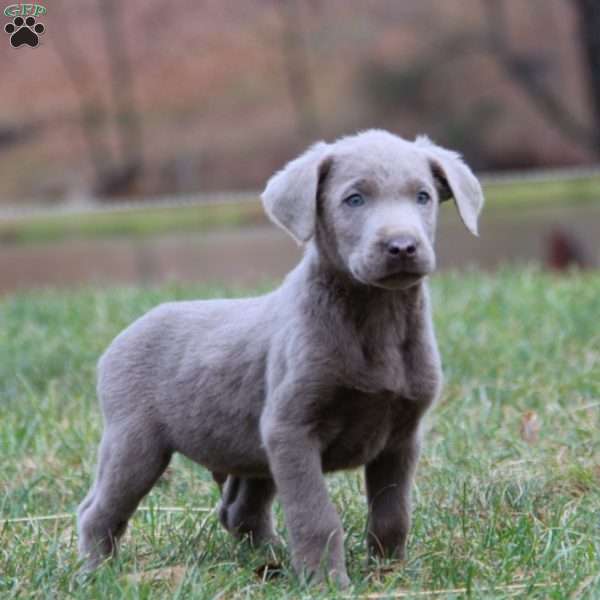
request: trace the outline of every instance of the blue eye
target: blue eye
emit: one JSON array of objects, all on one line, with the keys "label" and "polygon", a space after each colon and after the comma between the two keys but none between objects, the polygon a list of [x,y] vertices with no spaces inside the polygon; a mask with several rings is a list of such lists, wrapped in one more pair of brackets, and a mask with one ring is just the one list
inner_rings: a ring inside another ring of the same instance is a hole
[{"label": "blue eye", "polygon": [[344,203],[351,207],[359,207],[365,205],[365,198],[361,195],[357,193],[351,195],[344,199]]},{"label": "blue eye", "polygon": [[416,198],[418,204],[422,204],[423,205],[428,203],[431,199],[431,197],[429,193],[423,190],[422,190],[420,191],[419,191]]}]

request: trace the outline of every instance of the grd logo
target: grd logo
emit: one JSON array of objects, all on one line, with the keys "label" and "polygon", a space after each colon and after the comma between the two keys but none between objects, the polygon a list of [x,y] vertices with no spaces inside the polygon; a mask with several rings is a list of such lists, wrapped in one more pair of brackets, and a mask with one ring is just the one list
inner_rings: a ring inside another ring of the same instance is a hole
[{"label": "grd logo", "polygon": [[32,47],[38,46],[39,40],[39,36],[45,32],[45,26],[41,23],[36,22],[36,17],[47,14],[47,10],[44,6],[37,4],[19,4],[8,5],[4,11],[4,15],[8,17],[12,17],[12,23],[7,23],[4,28],[5,32],[10,35],[10,43],[15,48],[24,45]]}]

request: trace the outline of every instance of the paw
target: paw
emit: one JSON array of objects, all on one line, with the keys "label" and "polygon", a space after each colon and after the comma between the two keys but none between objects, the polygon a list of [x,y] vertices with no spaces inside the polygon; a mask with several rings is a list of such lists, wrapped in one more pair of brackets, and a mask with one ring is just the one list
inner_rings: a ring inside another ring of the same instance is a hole
[{"label": "paw", "polygon": [[253,545],[267,545],[277,547],[284,547],[285,544],[283,539],[274,532],[270,531],[272,532],[263,533],[257,536],[251,534],[252,538],[251,541]]},{"label": "paw", "polygon": [[367,539],[369,558],[388,558],[398,560],[405,560],[406,536],[406,528],[400,528],[389,526],[384,529],[378,528],[379,533],[369,530]]},{"label": "paw", "polygon": [[238,527],[239,528],[227,529],[236,539],[246,541],[253,547],[267,546],[267,545],[284,547],[284,541],[273,531],[266,531],[259,527],[254,528]]},{"label": "paw", "polygon": [[326,573],[322,568],[313,572],[304,571],[301,578],[306,584],[322,587],[329,583],[341,589],[347,589],[351,583],[350,579],[345,570],[333,569]]},{"label": "paw", "polygon": [[328,573],[328,580],[341,589],[347,589],[350,585],[350,579],[345,571],[339,571],[333,570]]},{"label": "paw", "polygon": [[368,554],[370,560],[389,559],[396,561],[404,561],[405,559],[406,553],[404,544],[394,545],[391,544],[383,546],[379,542],[375,542],[370,540],[368,546]]},{"label": "paw", "polygon": [[350,586],[351,582],[349,576],[344,572],[341,573],[335,572],[330,575],[333,580],[341,589],[346,589]]},{"label": "paw", "polygon": [[103,563],[109,561],[111,557],[110,556],[94,555],[86,554],[85,557],[82,557],[82,563],[78,573],[79,576],[84,577],[92,575]]},{"label": "paw", "polygon": [[4,29],[6,33],[11,35],[10,40],[11,45],[16,48],[22,45],[27,45],[31,47],[36,47],[39,42],[39,36],[45,32],[45,26],[41,23],[36,23],[35,17],[29,16],[24,20],[20,15],[14,18],[12,23],[6,24]]},{"label": "paw", "polygon": [[89,536],[80,534],[78,550],[81,566],[78,572],[82,575],[90,574],[97,570],[104,562],[110,560],[113,554],[108,544],[104,541],[95,541]]},{"label": "paw", "polygon": [[282,541],[273,530],[271,522],[270,515],[244,515],[240,514],[236,511],[234,506],[228,505],[223,501],[219,504],[218,511],[219,519],[224,528],[237,539],[243,539],[249,541],[253,546],[268,545],[268,544],[276,546],[283,545]]}]

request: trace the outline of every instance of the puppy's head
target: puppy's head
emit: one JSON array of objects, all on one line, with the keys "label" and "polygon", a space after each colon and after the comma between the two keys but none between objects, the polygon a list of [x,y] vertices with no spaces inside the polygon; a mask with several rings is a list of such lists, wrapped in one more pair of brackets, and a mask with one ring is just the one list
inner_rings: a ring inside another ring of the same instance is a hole
[{"label": "puppy's head", "polygon": [[435,268],[435,256],[433,248],[438,207],[441,202],[453,197],[463,222],[468,230],[477,236],[477,219],[483,204],[483,195],[478,181],[459,155],[434,144],[422,136],[412,143],[385,131],[371,130],[357,135],[343,138],[332,144],[317,143],[271,178],[261,198],[268,216],[300,243],[314,242],[325,259],[336,268],[345,272],[361,283],[386,288],[406,288],[416,283]]}]

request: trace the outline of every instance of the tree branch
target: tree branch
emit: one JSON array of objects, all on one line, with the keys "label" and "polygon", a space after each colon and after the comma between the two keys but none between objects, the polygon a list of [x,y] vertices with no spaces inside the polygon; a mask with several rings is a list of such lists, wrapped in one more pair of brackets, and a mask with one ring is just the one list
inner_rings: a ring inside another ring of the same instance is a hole
[{"label": "tree branch", "polygon": [[572,0],[578,15],[579,34],[583,59],[587,65],[589,89],[591,102],[596,124],[596,144],[600,149],[600,2],[596,0]]},{"label": "tree branch", "polygon": [[598,135],[593,132],[591,128],[574,117],[553,91],[537,76],[539,72],[539,60],[535,57],[517,52],[510,47],[508,31],[508,23],[503,0],[483,0],[487,18],[488,29],[487,34],[482,40],[485,48],[496,60],[507,76],[520,87],[541,114],[545,116],[550,124],[574,141],[597,154],[600,154],[600,140]]},{"label": "tree branch", "polygon": [[60,16],[61,24],[61,34],[50,37],[56,52],[66,72],[72,83],[78,101],[81,127],[84,139],[87,147],[94,176],[96,183],[102,180],[104,171],[111,168],[111,154],[108,147],[103,141],[99,132],[106,115],[98,99],[97,94],[90,90],[89,76],[90,72],[89,66],[84,62],[80,49],[74,44],[69,27],[69,18],[63,10]]},{"label": "tree branch", "polygon": [[117,128],[121,149],[121,159],[125,168],[141,169],[142,164],[141,122],[135,104],[133,93],[133,76],[129,58],[123,44],[123,37],[120,24],[121,20],[115,0],[98,0],[98,5],[101,15],[111,76],[112,94],[116,110]]},{"label": "tree branch", "polygon": [[308,137],[314,135],[319,130],[314,90],[311,79],[306,45],[300,28],[298,0],[276,0],[283,23],[282,39],[281,41],[290,96],[297,116],[300,133]]}]

